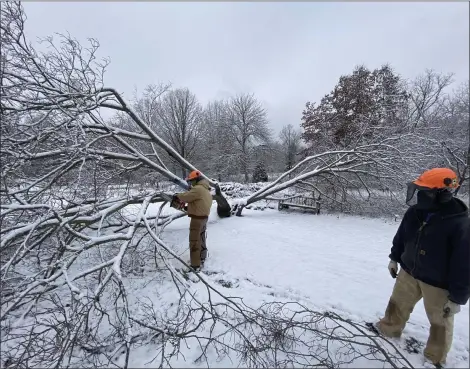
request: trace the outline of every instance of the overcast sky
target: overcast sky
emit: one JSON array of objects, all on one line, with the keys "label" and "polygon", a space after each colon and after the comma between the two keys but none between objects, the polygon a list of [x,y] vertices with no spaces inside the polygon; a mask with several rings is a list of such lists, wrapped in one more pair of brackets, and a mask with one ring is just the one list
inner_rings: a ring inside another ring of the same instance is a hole
[{"label": "overcast sky", "polygon": [[67,31],[81,41],[89,37],[97,38],[101,45],[101,56],[112,59],[104,81],[131,98],[136,87],[140,92],[148,83],[171,82],[174,87],[187,87],[196,94],[202,103],[218,98],[223,98],[239,92],[252,92],[264,104],[273,128],[277,131],[285,124],[299,125],[302,111],[307,101],[318,101],[322,96],[331,91],[341,75],[351,73],[355,65],[365,63],[371,70],[388,61],[403,77],[412,78],[428,67],[440,72],[454,72],[457,82],[469,79],[469,2],[417,3],[395,2],[384,3],[320,2],[264,2],[252,3],[208,2],[204,3],[188,2],[23,2],[28,19],[26,29],[29,37],[34,38]]}]

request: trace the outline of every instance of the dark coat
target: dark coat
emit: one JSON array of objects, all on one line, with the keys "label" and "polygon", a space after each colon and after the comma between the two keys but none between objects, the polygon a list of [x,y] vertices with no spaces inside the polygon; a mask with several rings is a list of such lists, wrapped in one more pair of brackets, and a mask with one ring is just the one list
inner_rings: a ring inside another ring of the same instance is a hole
[{"label": "dark coat", "polygon": [[449,290],[449,300],[461,305],[465,305],[470,297],[470,220],[468,216],[468,208],[461,200],[454,198],[450,201],[440,206],[438,210],[433,211],[420,209],[415,205],[410,207],[405,214],[393,240],[393,246],[391,250],[390,259],[399,263],[404,270],[415,278],[427,284]]}]

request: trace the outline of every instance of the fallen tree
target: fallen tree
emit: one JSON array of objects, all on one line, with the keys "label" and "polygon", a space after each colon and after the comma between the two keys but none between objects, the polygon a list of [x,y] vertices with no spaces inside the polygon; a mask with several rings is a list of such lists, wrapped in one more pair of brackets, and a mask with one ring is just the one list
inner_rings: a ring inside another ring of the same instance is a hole
[{"label": "fallen tree", "polygon": [[[407,134],[393,136],[381,139],[376,142],[358,144],[349,149],[330,151],[308,156],[268,185],[257,191],[243,201],[236,204],[236,213],[240,216],[244,207],[258,201],[268,198],[273,195],[294,186],[299,186],[316,193],[324,199],[339,203],[346,204],[348,195],[353,191],[365,193],[365,197],[370,196],[373,191],[380,191],[390,193],[394,190],[401,190],[408,180],[419,173],[420,158],[427,156],[428,149],[419,154],[415,151],[417,141],[422,140],[424,146],[427,142],[416,135]],[[408,143],[414,142],[413,146]],[[406,172],[402,168],[407,168]]]},{"label": "fallen tree", "polygon": [[[182,345],[190,341],[199,345],[202,360],[209,362],[208,351],[213,350],[221,357],[237,357],[240,364],[263,367],[296,365],[333,367],[362,358],[389,364],[394,367],[411,366],[397,348],[366,332],[360,325],[333,314],[315,312],[300,304],[274,302],[252,309],[233,297],[224,295],[202,276],[197,277],[206,287],[207,296],[196,296],[190,284],[176,268],[188,266],[162,238],[162,232],[171,221],[185,215],[181,212],[164,213],[166,189],[160,188],[138,192],[128,185],[132,178],[150,172],[154,179],[165,178],[180,188],[187,189],[186,182],[167,169],[154,147],[164,149],[170,157],[188,170],[196,169],[159,136],[114,89],[103,86],[103,76],[108,63],[97,61],[98,42],[91,40],[89,49],[67,36],[45,40],[48,50],[37,52],[28,42],[24,32],[25,15],[19,3],[7,2],[1,8],[2,54],[0,69],[1,77],[1,224],[0,263],[2,276],[1,307],[2,350],[7,358],[3,366],[28,367],[43,366],[56,367],[108,365],[119,351],[124,354],[124,367],[128,366],[131,349],[144,340],[153,340],[161,349],[157,354],[161,367],[171,365],[171,360],[180,354]],[[331,152],[308,158],[267,187],[250,197],[246,203],[252,203],[290,186],[324,175],[354,174],[361,179],[366,167],[392,165],[394,158],[385,156],[378,163],[375,154],[390,146],[390,140],[382,143],[342,152]],[[140,272],[143,265],[158,271],[161,278],[171,282],[177,293],[173,307],[165,311],[139,301],[132,305],[127,276]],[[102,108],[126,114],[134,125],[130,130],[116,126],[100,117]],[[205,176],[215,189],[220,216],[229,216],[227,204],[216,182]],[[302,171],[291,180],[280,182],[297,170]],[[155,212],[150,210],[155,203],[161,204]]]},{"label": "fallen tree", "polygon": [[[114,88],[103,87],[103,76],[108,63],[95,60],[99,44],[91,39],[89,49],[84,49],[77,41],[61,35],[58,46],[51,37],[45,40],[51,51],[39,53],[28,43],[24,34],[24,17],[21,9],[13,4],[2,9],[2,48],[4,52],[1,68],[2,90],[1,110],[2,116],[2,154],[4,158],[4,195],[13,201],[8,186],[12,184],[25,188],[14,192],[17,197],[31,192],[32,187],[42,186],[46,180],[53,183],[66,176],[70,171],[81,172],[91,163],[102,169],[108,160],[119,167],[120,173],[128,173],[145,167],[161,175],[183,189],[189,188],[187,183],[167,169],[154,149],[152,153],[146,153],[140,148],[143,141],[162,148],[174,160],[187,170],[197,170],[194,166],[182,157],[143,121]],[[132,131],[120,129],[100,117],[101,108],[126,113],[135,125]],[[227,217],[222,208],[228,204],[218,190],[219,213]],[[22,184],[22,173],[28,168],[28,184],[34,179],[34,186]],[[218,183],[202,174],[214,188],[218,189]],[[45,168],[37,169],[42,164]],[[134,144],[128,143],[131,138]],[[27,197],[21,200],[28,202]]]}]

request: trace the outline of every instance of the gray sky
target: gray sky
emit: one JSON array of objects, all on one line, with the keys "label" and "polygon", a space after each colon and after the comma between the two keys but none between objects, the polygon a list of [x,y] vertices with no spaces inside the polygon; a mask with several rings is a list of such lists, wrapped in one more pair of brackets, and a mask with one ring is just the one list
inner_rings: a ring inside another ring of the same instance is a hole
[{"label": "gray sky", "polygon": [[81,41],[92,36],[100,41],[101,57],[110,57],[111,61],[105,80],[107,85],[115,87],[128,98],[132,98],[135,87],[141,92],[148,83],[171,82],[174,87],[189,87],[203,104],[212,99],[227,97],[238,92],[253,92],[266,108],[273,129],[277,131],[285,124],[299,125],[302,111],[307,101],[316,101],[332,90],[340,75],[351,73],[355,65],[363,63],[373,69],[388,61],[403,77],[412,78],[428,67],[440,72],[454,72],[457,82],[469,79],[469,3],[423,3],[391,2],[387,3],[309,2],[264,2],[252,3],[208,2],[204,3],[188,2],[23,2],[28,19],[26,31],[31,38],[47,36],[55,32],[68,32]]}]

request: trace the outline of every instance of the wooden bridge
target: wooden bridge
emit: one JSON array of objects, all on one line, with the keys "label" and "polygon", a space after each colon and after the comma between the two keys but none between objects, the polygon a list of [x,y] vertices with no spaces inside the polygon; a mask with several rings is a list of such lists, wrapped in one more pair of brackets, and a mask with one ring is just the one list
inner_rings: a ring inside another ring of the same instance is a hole
[{"label": "wooden bridge", "polygon": [[283,199],[279,200],[278,206],[278,210],[288,209],[292,207],[293,208],[299,208],[314,211],[316,215],[320,214],[320,197],[316,198],[307,196],[299,195],[294,195],[296,196],[287,197]]}]

